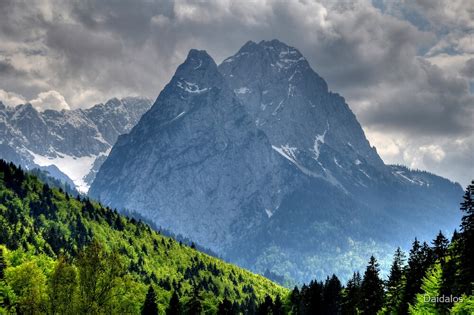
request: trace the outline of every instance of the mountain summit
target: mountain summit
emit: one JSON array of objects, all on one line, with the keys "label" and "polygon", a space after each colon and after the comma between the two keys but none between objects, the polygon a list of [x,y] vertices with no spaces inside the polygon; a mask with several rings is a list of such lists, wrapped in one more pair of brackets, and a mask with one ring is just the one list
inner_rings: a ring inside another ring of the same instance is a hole
[{"label": "mountain summit", "polygon": [[205,51],[192,50],[151,108],[129,134],[121,136],[99,171],[89,193],[108,205],[138,212],[161,226],[189,237],[245,267],[262,272],[266,269],[302,281],[333,273],[349,276],[354,270],[363,268],[364,260],[359,259],[376,253],[391,259],[394,244],[406,244],[416,236],[422,238],[434,235],[433,226],[452,231],[459,219],[457,207],[461,186],[429,173],[415,172],[402,167],[385,165],[374,148],[370,146],[358,121],[342,97],[330,91],[325,81],[316,73],[298,50],[277,40],[246,43],[235,55],[225,59],[219,67]]},{"label": "mountain summit", "polygon": [[266,135],[258,129],[222,76],[212,58],[204,51],[191,50],[187,58],[161,93],[152,107],[143,117],[138,125],[128,134],[120,137],[101,169],[89,192],[104,203],[140,212],[160,225],[178,233],[191,236],[193,240],[220,251],[231,243],[235,235],[259,225],[268,217],[264,209],[275,208],[277,189],[281,184],[278,172],[274,172],[282,161],[274,152]]}]

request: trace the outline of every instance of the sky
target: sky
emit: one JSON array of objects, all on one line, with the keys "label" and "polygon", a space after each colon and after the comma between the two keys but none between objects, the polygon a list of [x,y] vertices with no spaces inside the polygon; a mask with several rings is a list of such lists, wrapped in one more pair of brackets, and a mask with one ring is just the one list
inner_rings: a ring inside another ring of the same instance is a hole
[{"label": "sky", "polygon": [[474,3],[470,0],[394,0],[316,1],[306,0],[174,1],[126,0],[107,1],[1,0],[0,5],[0,101],[11,106],[27,102],[39,109],[69,109],[89,107],[113,97],[142,96],[155,99],[191,48],[205,49],[218,63],[238,50],[247,41],[278,39],[299,49],[317,73],[327,81],[330,89],[342,95],[356,115],[369,139],[386,163],[402,164],[411,168],[426,170],[466,185],[474,178]]}]

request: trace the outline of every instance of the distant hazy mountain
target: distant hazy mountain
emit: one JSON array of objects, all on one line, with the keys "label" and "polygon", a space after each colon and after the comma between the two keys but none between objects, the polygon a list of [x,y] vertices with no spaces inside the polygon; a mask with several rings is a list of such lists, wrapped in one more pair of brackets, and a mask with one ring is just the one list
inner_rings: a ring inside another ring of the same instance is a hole
[{"label": "distant hazy mountain", "polygon": [[50,175],[69,183],[73,182],[76,187],[82,192],[86,192],[98,169],[119,135],[128,132],[138,121],[143,113],[151,107],[151,101],[143,98],[129,97],[121,100],[114,98],[103,104],[99,104],[87,109],[65,110],[60,111],[50,110],[39,112],[30,104],[19,105],[15,107],[8,107],[0,102],[0,157],[14,162],[30,169],[40,167],[47,170]]},{"label": "distant hazy mountain", "polygon": [[459,218],[457,207],[463,189],[459,185],[429,173],[412,171],[401,166],[386,166],[367,140],[358,121],[342,97],[329,91],[326,83],[309,65],[299,51],[278,40],[246,43],[237,54],[227,59],[218,67],[206,52],[192,50],[151,108],[130,133],[120,137],[98,173],[89,193],[106,204],[135,211],[168,229],[187,236],[244,266],[262,272],[266,270],[302,281],[336,272],[343,277],[364,266],[366,257],[375,254],[383,259],[386,254],[391,256],[393,244],[406,244],[416,236],[423,239],[435,235],[434,227],[450,231],[457,226]]}]

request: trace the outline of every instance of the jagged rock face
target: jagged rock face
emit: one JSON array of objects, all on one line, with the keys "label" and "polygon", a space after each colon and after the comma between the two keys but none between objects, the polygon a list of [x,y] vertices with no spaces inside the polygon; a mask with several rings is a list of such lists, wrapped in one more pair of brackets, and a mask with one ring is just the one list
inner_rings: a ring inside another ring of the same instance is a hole
[{"label": "jagged rock face", "polygon": [[462,191],[460,186],[431,174],[416,172],[397,166],[386,166],[366,139],[361,127],[342,97],[329,91],[323,79],[316,74],[298,51],[278,41],[257,43],[249,42],[235,55],[225,60],[218,68],[206,53],[193,50],[150,109],[128,135],[121,136],[104,163],[91,187],[90,195],[111,206],[136,211],[160,225],[215,250],[243,266],[261,272],[267,269],[303,281],[335,272],[343,277],[364,268],[367,257],[375,253],[391,260],[393,245],[407,244],[416,236],[423,238],[433,236],[439,228],[450,231],[459,221],[457,207]]},{"label": "jagged rock face", "polygon": [[367,185],[367,174],[376,173],[380,176],[386,172],[383,162],[376,152],[369,144],[358,121],[342,97],[329,91],[326,83],[317,73],[313,71],[306,60],[299,51],[276,40],[255,43],[250,41],[241,48],[237,54],[224,60],[219,69],[254,120],[257,126],[263,130],[270,139],[274,148],[300,167],[305,172],[314,176],[319,176],[336,185],[345,186],[348,174],[356,172],[360,179],[361,185]]},{"label": "jagged rock face", "polygon": [[102,166],[90,190],[90,194],[105,203],[141,212],[172,232],[191,236],[194,240],[219,251],[237,235],[258,225],[268,217],[264,209],[274,208],[278,200],[277,188],[282,185],[279,173],[273,171],[283,160],[274,152],[266,135],[256,128],[252,120],[218,71],[215,62],[203,51],[191,50],[186,60],[177,70],[171,81],[160,94],[154,105],[143,117],[140,122],[129,134],[120,137],[106,161]]},{"label": "jagged rock face", "polygon": [[[66,110],[61,111],[49,110],[38,112],[31,104],[19,105],[15,107],[7,107],[0,103],[0,157],[22,165],[27,168],[41,167],[47,170],[55,170],[50,174],[61,179],[65,175],[72,179],[82,192],[86,192],[97,171],[104,156],[106,156],[119,135],[128,132],[138,121],[141,116],[152,105],[148,99],[129,97],[121,100],[113,99],[104,104],[100,104],[88,109]],[[56,168],[48,167],[55,164]]]}]

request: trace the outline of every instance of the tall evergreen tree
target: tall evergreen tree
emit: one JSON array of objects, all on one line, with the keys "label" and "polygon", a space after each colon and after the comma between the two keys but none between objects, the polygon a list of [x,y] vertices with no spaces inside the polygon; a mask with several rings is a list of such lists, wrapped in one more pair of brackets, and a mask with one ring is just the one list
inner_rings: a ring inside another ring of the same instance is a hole
[{"label": "tall evergreen tree", "polygon": [[180,315],[181,313],[181,306],[180,302],[179,297],[176,291],[173,291],[172,297],[171,297],[168,308],[167,307],[166,314],[169,315]]},{"label": "tall evergreen tree", "polygon": [[390,271],[389,277],[387,283],[387,289],[385,307],[387,312],[392,313],[396,312],[402,302],[403,296],[403,287],[404,267],[405,255],[403,251],[398,247],[394,255],[393,262]]},{"label": "tall evergreen tree", "polygon": [[354,272],[352,278],[348,282],[343,292],[342,297],[342,313],[348,315],[354,315],[359,314],[359,306],[361,305],[360,301],[361,277],[359,272]]},{"label": "tall evergreen tree", "polygon": [[270,296],[266,295],[264,300],[263,303],[260,304],[257,309],[257,314],[260,315],[268,315],[272,314],[274,305],[273,306],[273,301]]},{"label": "tall evergreen tree", "polygon": [[461,226],[461,248],[460,277],[461,291],[467,295],[472,294],[473,289],[472,285],[474,282],[474,213],[474,180],[466,189],[461,205],[461,209],[464,213]]},{"label": "tall evergreen tree", "polygon": [[273,315],[281,315],[285,314],[284,308],[283,305],[280,295],[277,295],[277,296],[275,299],[273,307]]},{"label": "tall evergreen tree", "polygon": [[370,260],[365,272],[363,280],[361,286],[361,310],[363,314],[375,314],[382,308],[384,296],[383,283],[379,276],[379,266],[374,256],[371,256]]},{"label": "tall evergreen tree", "polygon": [[415,238],[409,256],[407,265],[405,268],[406,281],[404,289],[403,302],[400,304],[399,313],[404,314],[408,312],[408,305],[414,302],[415,295],[421,291],[422,280],[433,261],[433,256],[432,251],[426,242],[421,245],[419,241]]},{"label": "tall evergreen tree", "polygon": [[220,302],[218,306],[218,310],[217,314],[220,315],[232,315],[233,313],[233,306],[231,302],[225,296],[224,299]]},{"label": "tall evergreen tree", "polygon": [[445,237],[441,231],[440,230],[438,234],[432,243],[433,245],[433,253],[434,257],[433,257],[435,260],[439,260],[444,262],[444,258],[446,255],[447,249],[449,244],[449,240]]},{"label": "tall evergreen tree", "polygon": [[158,306],[156,300],[157,296],[155,291],[152,285],[150,285],[148,289],[142,309],[142,314],[145,315],[157,315],[158,313]]},{"label": "tall evergreen tree", "polygon": [[328,277],[325,283],[323,290],[323,307],[322,314],[326,314],[330,315],[335,314],[339,314],[341,310],[340,308],[341,304],[341,293],[342,287],[341,283],[334,273],[331,278]]},{"label": "tall evergreen tree", "polygon": [[190,299],[187,303],[186,306],[186,310],[188,314],[193,314],[198,315],[202,313],[202,299],[200,291],[198,286],[194,282],[193,285],[193,290],[192,295]]},{"label": "tall evergreen tree", "polygon": [[291,310],[292,314],[300,314],[300,310],[301,298],[300,292],[297,286],[296,285],[290,294],[290,296]]}]

